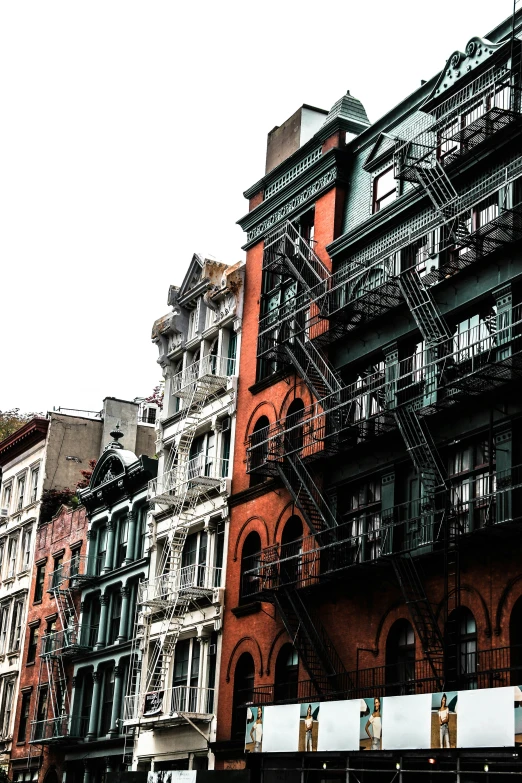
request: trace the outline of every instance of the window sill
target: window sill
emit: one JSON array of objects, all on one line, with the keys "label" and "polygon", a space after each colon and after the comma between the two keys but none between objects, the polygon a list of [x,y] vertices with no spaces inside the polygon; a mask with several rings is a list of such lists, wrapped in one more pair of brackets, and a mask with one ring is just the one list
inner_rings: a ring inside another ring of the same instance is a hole
[{"label": "window sill", "polygon": [[257,613],[261,610],[261,602],[257,601],[252,602],[248,603],[241,605],[241,604],[231,609],[232,614],[237,617],[241,617]]},{"label": "window sill", "polygon": [[38,599],[33,601],[33,606],[42,604],[42,598]]},{"label": "window sill", "polygon": [[36,666],[35,665],[35,661],[29,661],[31,662],[26,662],[26,667]]}]

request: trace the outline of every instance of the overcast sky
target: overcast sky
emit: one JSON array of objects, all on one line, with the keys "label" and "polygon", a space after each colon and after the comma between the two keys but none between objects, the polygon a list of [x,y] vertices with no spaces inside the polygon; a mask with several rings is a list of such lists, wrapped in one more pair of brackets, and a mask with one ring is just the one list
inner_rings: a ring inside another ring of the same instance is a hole
[{"label": "overcast sky", "polygon": [[150,335],[152,322],[165,312],[169,284],[179,284],[194,251],[203,251],[231,264],[243,257],[243,234],[235,222],[248,210],[242,192],[263,175],[267,131],[286,120],[303,102],[327,109],[348,89],[362,101],[372,122],[442,68],[454,49],[463,49],[473,35],[484,35],[512,12],[512,1],[440,0],[432,4],[418,0],[375,0],[371,2],[288,0],[197,2],[110,0],[100,1],[4,0],[0,5],[0,323],[1,329],[0,410],[16,406],[25,411],[45,411],[57,406],[99,410],[105,395],[129,399],[148,394],[161,377]]}]

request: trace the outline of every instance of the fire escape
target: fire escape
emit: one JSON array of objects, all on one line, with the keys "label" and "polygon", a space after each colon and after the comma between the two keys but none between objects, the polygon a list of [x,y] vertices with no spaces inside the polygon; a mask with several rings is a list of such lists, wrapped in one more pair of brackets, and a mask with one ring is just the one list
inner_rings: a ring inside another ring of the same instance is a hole
[{"label": "fire escape", "polygon": [[[200,599],[211,596],[215,586],[199,579],[192,566],[182,568],[182,555],[190,527],[195,518],[197,505],[206,501],[213,503],[222,482],[221,478],[209,475],[206,461],[199,456],[191,459],[191,447],[205,407],[221,395],[228,382],[227,369],[230,359],[209,355],[185,370],[173,381],[174,394],[183,402],[173,445],[166,461],[163,474],[149,483],[149,501],[169,514],[169,528],[161,555],[156,565],[156,576],[140,583],[137,603],[130,671],[124,713],[124,724],[130,727],[138,725],[151,701],[162,703],[165,697],[169,671],[185,616],[191,605]],[[165,705],[167,714],[172,705]],[[177,715],[184,712],[176,708]]]},{"label": "fire escape", "polygon": [[[68,661],[78,654],[91,650],[94,642],[89,628],[80,626],[77,608],[78,602],[78,593],[84,585],[96,580],[95,572],[90,568],[86,557],[78,555],[51,573],[48,591],[55,599],[60,629],[43,636],[41,646],[37,696],[31,728],[31,743],[36,745],[51,744],[83,740],[87,730],[81,718],[71,715],[71,697],[66,667]],[[45,718],[39,715],[39,703],[45,705]]]},{"label": "fire escape", "polygon": [[[394,154],[395,178],[412,183],[427,196],[434,210],[431,218],[412,236],[380,251],[367,268],[351,263],[348,273],[331,275],[289,222],[266,237],[263,271],[285,272],[296,281],[295,296],[260,321],[258,357],[269,356],[290,367],[308,384],[316,402],[293,421],[281,420],[268,428],[265,445],[252,441],[251,451],[264,447],[265,464],[251,463],[256,470],[274,475],[274,466],[318,542],[331,542],[337,522],[330,505],[310,473],[310,462],[340,450],[339,433],[348,426],[355,426],[352,412],[362,392],[353,386],[346,387],[323,353],[325,345],[371,319],[384,314],[401,302],[406,302],[424,342],[424,370],[429,378],[429,395],[401,395],[399,362],[394,371],[372,381],[385,401],[381,417],[383,430],[390,429],[390,416],[401,435],[421,481],[421,535],[412,550],[389,555],[427,661],[440,688],[451,675],[451,654],[443,669],[444,641],[425,587],[416,555],[429,550],[434,541],[433,520],[435,512],[449,503],[447,478],[423,415],[458,399],[438,400],[438,389],[451,362],[452,335],[430,290],[437,282],[511,242],[522,240],[522,205],[510,206],[472,235],[465,217],[470,208],[522,174],[522,156],[504,174],[484,180],[478,187],[459,195],[447,173],[495,134],[514,132],[522,120],[519,87],[514,70],[500,68],[484,74],[439,107],[431,125],[414,134],[408,142],[398,142]],[[325,656],[324,632],[317,620],[310,617],[292,580],[279,579],[269,589],[312,681],[319,690],[344,672],[335,651]],[[401,270],[389,264],[390,252],[400,255],[430,230],[440,230],[440,251],[451,245],[461,248],[440,271],[422,274],[414,263]],[[459,523],[448,521],[443,508],[442,517],[447,614],[459,604]],[[480,371],[459,381],[460,390],[494,387],[504,372],[500,367],[488,375]],[[511,362],[508,373],[521,371],[520,363]],[[481,108],[468,114],[478,101]],[[441,148],[448,152],[441,160]]]}]

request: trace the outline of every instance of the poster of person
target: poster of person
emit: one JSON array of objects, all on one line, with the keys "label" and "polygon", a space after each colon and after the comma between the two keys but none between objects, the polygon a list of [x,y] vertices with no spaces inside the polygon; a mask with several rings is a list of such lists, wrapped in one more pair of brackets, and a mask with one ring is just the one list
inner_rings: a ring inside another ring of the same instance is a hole
[{"label": "poster of person", "polygon": [[515,746],[522,746],[522,686],[514,686],[514,697],[515,719]]},{"label": "poster of person", "polygon": [[431,694],[431,748],[457,748],[457,708],[458,694],[455,690]]},{"label": "poster of person", "polygon": [[372,751],[381,750],[382,726],[382,716],[383,700],[379,695],[371,698],[360,699],[360,742],[359,749]]},{"label": "poster of person", "polygon": [[319,717],[320,704],[316,702],[310,703],[306,703],[300,705],[299,745],[298,748],[299,752],[308,752],[317,751],[318,747]]},{"label": "poster of person", "polygon": [[247,708],[247,715],[245,739],[245,753],[258,752],[262,752],[263,732],[263,728],[264,708],[260,706],[252,706]]}]

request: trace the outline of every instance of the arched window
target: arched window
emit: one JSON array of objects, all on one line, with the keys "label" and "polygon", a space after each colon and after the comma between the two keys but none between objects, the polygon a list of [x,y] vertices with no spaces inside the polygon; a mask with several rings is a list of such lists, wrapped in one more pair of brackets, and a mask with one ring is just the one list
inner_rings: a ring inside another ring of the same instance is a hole
[{"label": "arched window", "polygon": [[387,686],[386,691],[387,695],[402,695],[415,693],[415,636],[412,626],[409,621],[402,619],[394,623],[388,635],[386,643],[386,680]]},{"label": "arched window", "polygon": [[477,685],[477,629],[475,619],[471,611],[465,607],[459,607],[451,613],[448,619],[446,630],[446,667],[448,687],[459,689],[475,689]]},{"label": "arched window", "polygon": [[269,421],[267,417],[263,415],[257,421],[254,427],[251,440],[250,472],[251,470],[250,483],[251,486],[259,483],[264,480],[264,475],[256,471],[261,471],[267,462],[268,450],[268,442],[267,442],[269,426]]},{"label": "arched window", "polygon": [[246,708],[254,703],[254,680],[255,670],[254,661],[251,655],[245,652],[239,658],[236,665],[234,677],[233,707],[232,726],[232,738],[238,739],[244,736],[245,730],[246,712]]},{"label": "arched window", "polygon": [[303,428],[302,421],[305,407],[302,399],[297,398],[293,400],[288,409],[285,422],[285,428],[287,431],[285,437],[285,443],[286,451],[292,452],[301,450],[303,446]]},{"label": "arched window", "polygon": [[510,640],[511,656],[510,660],[511,674],[511,684],[518,685],[522,680],[522,595],[516,602],[511,613],[510,622]]},{"label": "arched window", "polygon": [[259,589],[259,570],[260,562],[261,540],[259,535],[255,530],[248,534],[243,545],[241,559],[241,597],[247,597],[256,594]]},{"label": "arched window", "polygon": [[274,693],[275,701],[296,701],[298,693],[298,655],[295,648],[292,644],[288,643],[282,646],[277,657],[275,667],[275,684]]},{"label": "arched window", "polygon": [[293,515],[286,521],[281,538],[281,575],[282,583],[286,584],[298,582],[300,574],[300,556],[302,549],[303,526],[300,517]]}]

